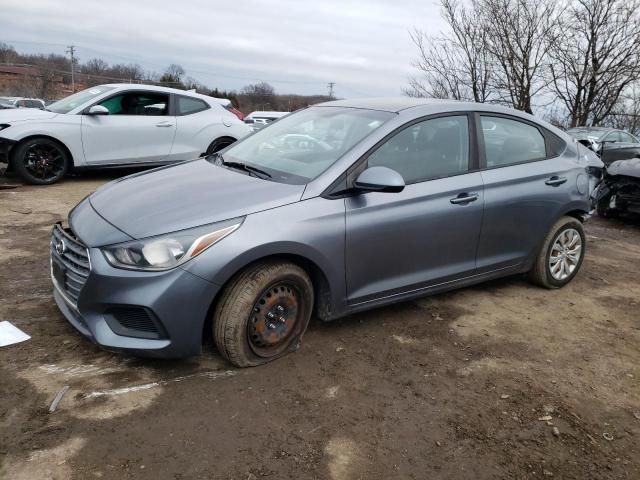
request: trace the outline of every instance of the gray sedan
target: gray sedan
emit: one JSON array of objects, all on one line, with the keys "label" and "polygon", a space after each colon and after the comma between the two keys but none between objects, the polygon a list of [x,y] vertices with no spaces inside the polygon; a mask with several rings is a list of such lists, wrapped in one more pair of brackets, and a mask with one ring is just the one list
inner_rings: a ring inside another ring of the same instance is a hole
[{"label": "gray sedan", "polygon": [[524,113],[489,105],[402,98],[329,102],[294,113],[214,155],[118,180],[102,187],[72,210],[68,226],[55,225],[51,243],[51,259],[55,301],[68,320],[84,335],[106,349],[156,357],[184,357],[200,353],[204,339],[212,336],[221,354],[237,366],[257,366],[297,349],[312,315],[326,321],[364,310],[510,275],[527,274],[534,283],[549,288],[564,287],[578,272],[584,257],[585,239],[582,223],[589,211],[589,167],[574,140],[563,132]]}]

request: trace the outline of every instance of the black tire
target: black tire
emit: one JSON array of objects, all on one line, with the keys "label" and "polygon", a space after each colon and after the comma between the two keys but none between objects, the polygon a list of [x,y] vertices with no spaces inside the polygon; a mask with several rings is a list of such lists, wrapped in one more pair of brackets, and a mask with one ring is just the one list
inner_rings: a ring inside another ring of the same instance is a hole
[{"label": "black tire", "polygon": [[279,261],[266,261],[250,266],[235,276],[225,288],[214,310],[213,325],[213,338],[220,354],[237,367],[257,366],[271,361],[297,349],[309,322],[313,308],[314,291],[312,283],[305,271],[295,264]]},{"label": "black tire", "polygon": [[213,141],[209,146],[206,151],[206,155],[211,155],[223,149],[237,141],[233,138],[229,137],[222,137]]},{"label": "black tire", "polygon": [[16,173],[22,177],[25,182],[37,185],[47,185],[55,183],[61,180],[66,174],[70,166],[71,160],[66,150],[61,144],[54,140],[47,138],[33,138],[18,144],[12,157],[12,165]]},{"label": "black tire", "polygon": [[[532,268],[528,274],[530,281],[536,284],[549,289],[561,288],[572,280],[579,271],[583,261],[586,249],[586,242],[583,225],[578,219],[567,216],[563,216],[554,224],[547,235],[539,252]],[[557,278],[552,272],[550,262],[551,252],[559,250],[554,250],[557,241],[560,241],[561,234],[572,235],[574,231],[579,235],[580,249],[577,262],[569,262],[573,268],[564,278]]]}]

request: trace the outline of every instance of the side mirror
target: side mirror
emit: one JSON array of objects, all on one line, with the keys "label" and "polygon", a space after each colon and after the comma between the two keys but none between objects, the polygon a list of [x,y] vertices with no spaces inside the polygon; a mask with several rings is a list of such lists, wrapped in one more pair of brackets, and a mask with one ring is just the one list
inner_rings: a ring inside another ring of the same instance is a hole
[{"label": "side mirror", "polygon": [[105,107],[100,105],[95,105],[91,107],[86,112],[87,115],[108,115],[110,114],[109,110]]},{"label": "side mirror", "polygon": [[404,189],[405,185],[403,177],[397,172],[389,168],[381,166],[375,166],[369,168],[362,172],[354,182],[354,186],[358,189],[362,191],[389,192],[389,193],[400,192]]}]

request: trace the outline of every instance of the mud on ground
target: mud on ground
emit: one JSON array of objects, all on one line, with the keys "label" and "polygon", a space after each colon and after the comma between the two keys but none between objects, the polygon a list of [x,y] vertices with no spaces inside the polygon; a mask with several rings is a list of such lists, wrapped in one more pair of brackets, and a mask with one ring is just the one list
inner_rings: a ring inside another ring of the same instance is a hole
[{"label": "mud on ground", "polygon": [[[299,352],[264,367],[241,370],[230,367],[209,346],[202,357],[181,361],[149,361],[105,353],[81,337],[64,319],[52,302],[47,251],[51,224],[64,218],[70,207],[111,177],[104,174],[76,178],[45,188],[21,186],[0,191],[0,320],[8,320],[32,336],[28,342],[0,349],[0,479],[262,479],[432,479],[555,478],[578,479],[640,479],[640,222],[593,219],[588,226],[588,252],[581,273],[568,287],[557,291],[542,290],[516,277],[348,317],[330,324],[312,323]],[[71,387],[54,413],[47,413],[55,394],[65,385]]]}]

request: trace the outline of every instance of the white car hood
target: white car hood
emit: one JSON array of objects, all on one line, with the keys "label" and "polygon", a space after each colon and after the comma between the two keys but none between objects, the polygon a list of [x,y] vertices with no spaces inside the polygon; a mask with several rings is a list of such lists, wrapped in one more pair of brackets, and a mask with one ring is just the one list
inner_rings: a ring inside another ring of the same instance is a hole
[{"label": "white car hood", "polygon": [[33,108],[19,108],[17,109],[4,109],[0,110],[0,123],[7,123],[19,121],[38,120],[44,120],[53,118],[59,114],[47,111]]}]

